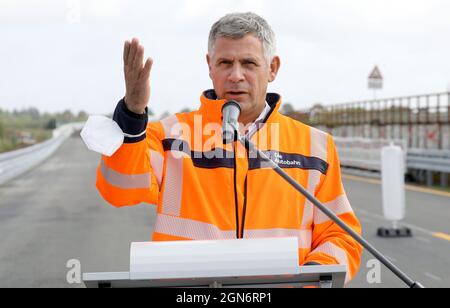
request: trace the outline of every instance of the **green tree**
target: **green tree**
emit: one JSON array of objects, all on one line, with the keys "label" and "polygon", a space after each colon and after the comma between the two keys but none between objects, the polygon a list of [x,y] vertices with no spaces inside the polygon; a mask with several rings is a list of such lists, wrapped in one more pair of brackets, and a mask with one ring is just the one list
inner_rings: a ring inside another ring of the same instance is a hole
[{"label": "green tree", "polygon": [[38,109],[34,107],[32,107],[27,109],[22,112],[26,115],[30,116],[32,120],[38,120],[40,117],[40,113]]},{"label": "green tree", "polygon": [[85,121],[87,120],[89,116],[88,115],[85,111],[80,111],[77,116],[77,121],[81,121],[79,122]]},{"label": "green tree", "polygon": [[160,119],[164,119],[170,116],[170,113],[167,111],[163,113],[160,117]]},{"label": "green tree", "polygon": [[187,113],[191,112],[191,109],[189,108],[185,108],[181,110],[180,113]]},{"label": "green tree", "polygon": [[61,117],[61,121],[64,123],[66,123],[73,122],[75,120],[75,116],[73,114],[71,110],[66,110],[62,113]]},{"label": "green tree", "polygon": [[289,115],[295,112],[295,110],[292,104],[290,103],[284,103],[281,107],[281,108],[280,112],[285,115]]},{"label": "green tree", "polygon": [[45,126],[45,129],[49,130],[53,130],[56,129],[57,123],[56,119],[52,118],[54,119],[50,119]]}]

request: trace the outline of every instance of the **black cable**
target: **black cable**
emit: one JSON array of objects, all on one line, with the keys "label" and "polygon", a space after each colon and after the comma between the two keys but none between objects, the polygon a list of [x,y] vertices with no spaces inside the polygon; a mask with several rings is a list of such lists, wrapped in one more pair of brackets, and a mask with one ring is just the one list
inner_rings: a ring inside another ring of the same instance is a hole
[{"label": "black cable", "polygon": [[246,175],[244,187],[244,200],[243,215],[241,231],[241,238],[244,238],[245,220],[246,218],[247,202],[247,182],[248,176]]}]

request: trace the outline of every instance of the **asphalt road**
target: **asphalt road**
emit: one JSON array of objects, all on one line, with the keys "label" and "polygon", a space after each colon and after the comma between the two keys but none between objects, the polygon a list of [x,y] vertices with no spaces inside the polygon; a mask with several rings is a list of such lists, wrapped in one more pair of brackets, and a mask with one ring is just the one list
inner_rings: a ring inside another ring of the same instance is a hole
[{"label": "asphalt road", "polygon": [[[0,188],[0,287],[83,287],[83,284],[68,284],[66,277],[69,270],[66,266],[69,260],[75,259],[81,261],[81,272],[127,271],[129,266],[129,246],[131,241],[146,241],[150,240],[155,214],[155,207],[147,205],[121,209],[116,209],[107,204],[95,190],[95,170],[99,160],[99,156],[86,150],[80,138],[72,137],[65,142],[55,155],[40,166]],[[380,239],[375,236],[377,228],[386,224],[381,215],[381,185],[353,179],[344,182],[354,208],[363,223],[365,236],[381,251],[385,253],[393,262],[425,285],[431,287],[450,287],[450,241],[432,235],[438,233],[450,234],[450,197],[433,195],[428,193],[407,191],[407,202],[408,206],[406,222],[412,226],[415,237],[407,239]],[[370,269],[366,263],[373,258],[365,252],[360,273],[349,286],[354,287],[402,287],[403,283],[382,267],[380,275],[381,283],[369,284],[366,278]]]},{"label": "asphalt road", "polygon": [[[377,228],[382,227],[389,227],[390,223],[385,220],[382,215],[381,185],[358,180],[344,180],[344,184],[348,193],[350,201],[363,225],[363,232],[366,239],[389,258],[392,262],[406,273],[413,279],[422,283],[427,287],[450,287],[450,235],[450,196],[443,196],[407,190],[406,195],[406,217],[404,223],[413,230],[413,238],[382,239],[376,236]],[[360,271],[356,279],[348,286],[353,287],[404,287],[403,283],[387,269],[382,266],[381,283],[368,284],[367,277],[373,267],[367,267],[368,262],[374,258],[365,250]],[[448,239],[441,238],[434,235],[436,233],[443,233]]]},{"label": "asphalt road", "polygon": [[107,204],[95,190],[95,170],[99,160],[99,156],[87,150],[80,138],[72,137],[65,142],[55,155],[39,167],[0,188],[0,264],[0,287],[82,287],[83,285],[69,285],[66,280],[68,260],[75,259],[80,260],[82,272],[129,271],[129,246],[132,241],[150,241],[155,213],[153,206],[141,206],[122,209],[117,209]]}]

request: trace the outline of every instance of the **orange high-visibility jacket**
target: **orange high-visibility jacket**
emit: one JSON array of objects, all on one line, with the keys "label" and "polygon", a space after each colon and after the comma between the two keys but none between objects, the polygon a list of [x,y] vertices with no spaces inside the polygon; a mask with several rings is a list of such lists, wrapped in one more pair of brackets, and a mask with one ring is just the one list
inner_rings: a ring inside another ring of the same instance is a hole
[{"label": "orange high-visibility jacket", "polygon": [[[217,100],[213,90],[202,93],[200,110],[189,113],[174,115],[159,122],[147,124],[146,137],[136,142],[126,143],[111,157],[103,156],[97,172],[97,188],[106,201],[117,207],[136,205],[142,203],[157,204],[157,215],[153,236],[153,241],[198,240],[274,237],[297,237],[299,248],[299,264],[316,263],[325,265],[334,264],[346,264],[348,270],[347,281],[353,278],[359,268],[362,251],[361,246],[272,170],[266,167],[258,157],[252,157],[240,143],[223,146],[220,133],[208,131],[208,124],[215,123],[221,129],[221,110],[225,101]],[[339,159],[332,137],[328,134],[280,114],[281,97],[276,94],[267,94],[267,101],[272,110],[251,140],[258,144],[259,148],[269,154],[284,170],[357,232],[361,234],[361,226],[348,201],[341,179]],[[275,142],[274,130],[264,128],[275,126],[279,137]],[[216,135],[219,142],[210,142]],[[257,140],[270,140],[260,144]],[[219,152],[227,155],[213,155]],[[236,150],[238,154],[229,156]],[[275,143],[277,148],[270,148]]]}]

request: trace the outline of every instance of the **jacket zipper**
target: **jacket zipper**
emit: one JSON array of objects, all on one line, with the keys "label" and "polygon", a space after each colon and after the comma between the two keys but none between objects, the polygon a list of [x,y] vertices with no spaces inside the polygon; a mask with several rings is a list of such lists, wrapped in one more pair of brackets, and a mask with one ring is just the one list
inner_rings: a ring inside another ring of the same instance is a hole
[{"label": "jacket zipper", "polygon": [[[247,172],[244,183],[244,203],[242,217],[242,224],[240,228],[239,213],[239,211],[237,191],[237,169],[236,146],[236,142],[234,145],[234,188],[235,204],[236,234],[236,238],[239,239],[243,239],[244,237],[244,232],[246,215],[247,205],[247,196],[248,170]],[[248,148],[246,151],[247,161],[249,162]]]},{"label": "jacket zipper", "polygon": [[[237,236],[238,240],[239,238],[243,239],[245,234],[244,229],[245,231],[245,224],[247,205],[247,197],[248,175],[248,170],[245,178],[244,187],[244,204],[242,216],[242,225],[239,233],[239,220],[238,207],[237,192],[236,171],[237,167],[236,162],[236,147],[235,149],[235,167],[234,165],[235,171],[234,169],[235,177],[234,181],[235,187],[234,186],[235,194],[235,198],[236,216]],[[250,165],[249,151],[249,147],[246,143],[245,145],[246,153],[247,158],[248,166]],[[263,121],[262,123],[266,124],[268,120],[271,115],[272,115],[274,108],[272,108],[272,109]],[[259,131],[260,129],[259,127],[255,133]],[[236,139],[235,142],[237,141]]]},{"label": "jacket zipper", "polygon": [[[246,216],[247,204],[247,200],[248,174],[249,170],[248,170],[247,171],[244,183],[244,202],[242,218],[241,237],[243,240],[244,236],[245,224]],[[247,146],[248,145],[245,146],[247,162],[248,169],[250,168],[249,154],[249,150]]]}]

